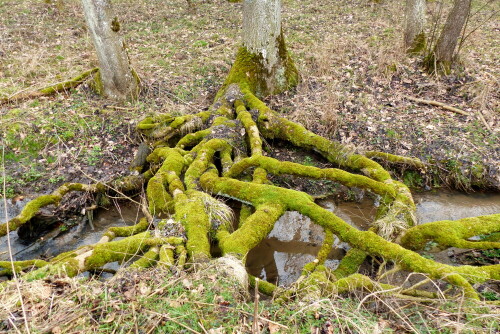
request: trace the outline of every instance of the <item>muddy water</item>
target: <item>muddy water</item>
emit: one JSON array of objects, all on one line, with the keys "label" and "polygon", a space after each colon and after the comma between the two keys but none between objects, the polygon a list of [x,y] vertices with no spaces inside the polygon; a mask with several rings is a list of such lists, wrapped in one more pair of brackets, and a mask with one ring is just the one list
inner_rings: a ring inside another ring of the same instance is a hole
[{"label": "muddy water", "polygon": [[[299,277],[301,270],[305,264],[314,260],[324,237],[322,229],[314,224],[307,218],[296,212],[287,212],[276,224],[272,232],[260,245],[250,252],[247,261],[247,269],[251,274],[277,284],[284,285],[292,283]],[[417,215],[419,223],[450,219],[451,220],[496,213],[500,213],[500,194],[476,194],[444,193],[434,193],[416,194],[414,198],[417,206]],[[375,211],[373,203],[370,199],[365,198],[359,203],[336,203],[332,200],[322,200],[317,203],[333,212],[348,223],[362,230],[366,230],[374,217]],[[337,239],[333,248],[326,262],[326,266],[335,269],[348,248],[346,244]]]},{"label": "muddy water", "polygon": [[[290,284],[297,279],[303,266],[314,259],[320,247],[324,237],[322,229],[314,224],[307,218],[295,212],[287,212],[279,219],[270,235],[257,247],[251,251],[247,259],[247,269],[251,274],[282,285]],[[19,239],[16,231],[10,234],[13,255],[16,260],[45,257],[50,257],[83,245],[96,243],[109,226],[122,226],[135,224],[140,216],[138,208],[131,204],[110,210],[100,210],[96,213],[91,227],[88,220],[84,220],[67,231],[54,230],[31,244]],[[429,194],[414,195],[418,218],[420,223],[448,219],[457,219],[500,212],[500,194],[476,194],[468,195],[457,193],[445,193]],[[358,203],[336,203],[332,200],[325,199],[317,202],[323,207],[333,212],[350,224],[362,230],[366,230],[373,219],[375,210],[372,200],[366,198]],[[327,266],[334,269],[349,247],[345,244],[335,239],[335,246],[330,253],[326,262]],[[6,237],[1,237],[0,242],[0,261],[9,259]],[[25,202],[18,203],[8,206],[10,218],[18,214]],[[0,207],[2,213],[4,207]]]}]

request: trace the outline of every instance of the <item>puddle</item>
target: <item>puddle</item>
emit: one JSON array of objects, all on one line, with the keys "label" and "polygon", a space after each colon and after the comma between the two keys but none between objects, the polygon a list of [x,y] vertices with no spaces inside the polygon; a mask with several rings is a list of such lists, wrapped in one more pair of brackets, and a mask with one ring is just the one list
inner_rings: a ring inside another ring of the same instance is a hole
[{"label": "puddle", "polygon": [[[247,269],[250,274],[280,285],[286,285],[294,282],[299,276],[304,265],[314,260],[324,238],[324,234],[321,228],[311,222],[309,218],[303,216],[296,212],[287,212],[281,217],[268,237],[249,253],[247,260]],[[413,196],[417,207],[417,216],[419,223],[450,219],[454,220],[469,217],[500,213],[500,194],[469,194],[440,192],[433,194],[429,193],[417,194]],[[359,203],[350,202],[337,204],[332,200],[327,199],[318,201],[319,205],[334,213],[351,225],[361,230],[367,230],[375,214],[374,202],[366,198]],[[337,239],[325,265],[334,270],[349,247]]]}]

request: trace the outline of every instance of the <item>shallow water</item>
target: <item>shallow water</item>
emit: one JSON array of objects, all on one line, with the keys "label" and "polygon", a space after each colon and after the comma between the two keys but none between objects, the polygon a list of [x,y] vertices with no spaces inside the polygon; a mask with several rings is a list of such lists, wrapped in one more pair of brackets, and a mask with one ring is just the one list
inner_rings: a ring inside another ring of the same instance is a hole
[{"label": "shallow water", "polygon": [[[9,234],[13,258],[16,260],[22,260],[36,258],[48,258],[69,250],[75,249],[81,246],[91,244],[98,242],[105,230],[111,226],[121,226],[134,225],[142,215],[136,206],[130,205],[122,205],[119,207],[107,210],[103,209],[98,210],[94,216],[91,225],[87,219],[85,219],[75,226],[66,231],[55,229],[32,243],[27,243],[19,238],[16,231]],[[7,240],[6,236],[0,239],[0,260],[5,260],[9,259]],[[11,209],[12,214],[17,214],[15,209]]]},{"label": "shallow water", "polygon": [[[281,285],[290,284],[296,280],[305,264],[314,260],[324,238],[322,229],[297,212],[286,212],[278,221],[269,236],[250,252],[247,259],[247,269],[251,274]],[[137,207],[132,205],[123,205],[118,208],[97,211],[93,220],[93,229],[86,220],[62,234],[60,230],[53,231],[28,246],[17,236],[17,232],[11,232],[10,237],[14,259],[19,260],[53,256],[80,246],[97,242],[108,227],[131,225],[135,224],[141,216]],[[449,219],[455,219],[496,213],[500,213],[500,194],[467,194],[442,192],[417,194],[414,197],[417,208],[417,216],[420,223]],[[333,212],[348,223],[362,230],[367,230],[375,214],[375,208],[372,200],[366,198],[359,202],[336,203],[329,199],[319,200],[318,204]],[[334,269],[349,247],[337,239],[326,263],[328,267]],[[0,242],[0,261],[9,259],[6,237],[1,237]],[[9,217],[16,216],[26,201],[9,205]],[[0,209],[3,213],[3,205]]]},{"label": "shallow water", "polygon": [[[303,216],[296,212],[288,212],[281,217],[268,237],[257,247],[250,252],[247,259],[247,268],[250,274],[281,285],[286,285],[295,281],[299,276],[303,266],[307,263],[314,260],[324,238],[324,234],[321,228],[311,222],[309,218]],[[417,208],[417,218],[420,223],[449,219],[454,220],[469,217],[500,213],[500,194],[468,194],[445,192],[438,193],[425,193],[413,195]],[[358,203],[351,202],[338,204],[329,199],[318,201],[321,206],[331,211],[351,225],[366,231],[376,212],[372,200],[366,198]],[[335,269],[348,247],[337,239],[325,265],[330,268]]]}]

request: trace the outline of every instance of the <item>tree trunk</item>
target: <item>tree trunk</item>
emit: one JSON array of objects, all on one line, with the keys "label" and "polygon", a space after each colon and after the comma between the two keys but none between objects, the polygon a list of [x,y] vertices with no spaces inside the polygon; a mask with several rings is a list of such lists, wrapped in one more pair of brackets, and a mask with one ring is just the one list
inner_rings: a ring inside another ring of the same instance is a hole
[{"label": "tree trunk", "polygon": [[[258,96],[264,96],[281,92],[288,89],[296,84],[297,80],[297,72],[293,63],[287,52],[281,25],[281,0],[245,0],[243,7],[243,24],[242,37],[244,50],[240,50],[240,57],[242,51],[246,51],[246,58],[251,57],[255,63],[252,70],[255,74],[249,75],[259,80],[252,83]],[[238,64],[238,58],[236,64]]]},{"label": "tree trunk", "polygon": [[82,0],[84,12],[87,23],[98,57],[100,71],[96,83],[97,91],[105,96],[118,100],[134,99],[137,97],[139,89],[139,81],[136,75],[131,68],[124,44],[119,34],[120,24],[117,17],[113,15],[112,8],[110,0]]},{"label": "tree trunk", "polygon": [[455,50],[458,43],[458,40],[466,22],[468,16],[470,12],[471,0],[455,0],[454,5],[449,14],[447,20],[435,47],[433,54],[428,56],[426,62],[428,68],[434,71],[439,70],[449,74],[450,69],[455,57]]},{"label": "tree trunk", "polygon": [[426,20],[425,16],[426,4],[426,0],[406,0],[406,7],[405,11],[406,21],[406,25],[404,37],[405,47],[406,51],[410,53],[417,53],[423,50],[425,46],[425,35],[424,31]]}]

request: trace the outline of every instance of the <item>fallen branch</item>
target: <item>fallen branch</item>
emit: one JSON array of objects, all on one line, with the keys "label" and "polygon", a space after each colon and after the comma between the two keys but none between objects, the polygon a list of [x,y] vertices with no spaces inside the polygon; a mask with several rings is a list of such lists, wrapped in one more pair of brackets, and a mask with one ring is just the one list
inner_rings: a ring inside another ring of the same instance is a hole
[{"label": "fallen branch", "polygon": [[0,105],[23,100],[31,99],[43,96],[49,96],[76,87],[85,81],[89,76],[93,74],[99,70],[98,68],[93,68],[67,81],[62,82],[34,91],[30,91],[26,92],[25,90],[18,92],[8,97],[0,99]]},{"label": "fallen branch", "polygon": [[447,110],[466,116],[467,116],[471,115],[469,113],[457,108],[448,105],[443,103],[432,100],[427,100],[413,97],[409,96],[404,96],[404,98],[418,103],[431,105],[440,107]]}]

